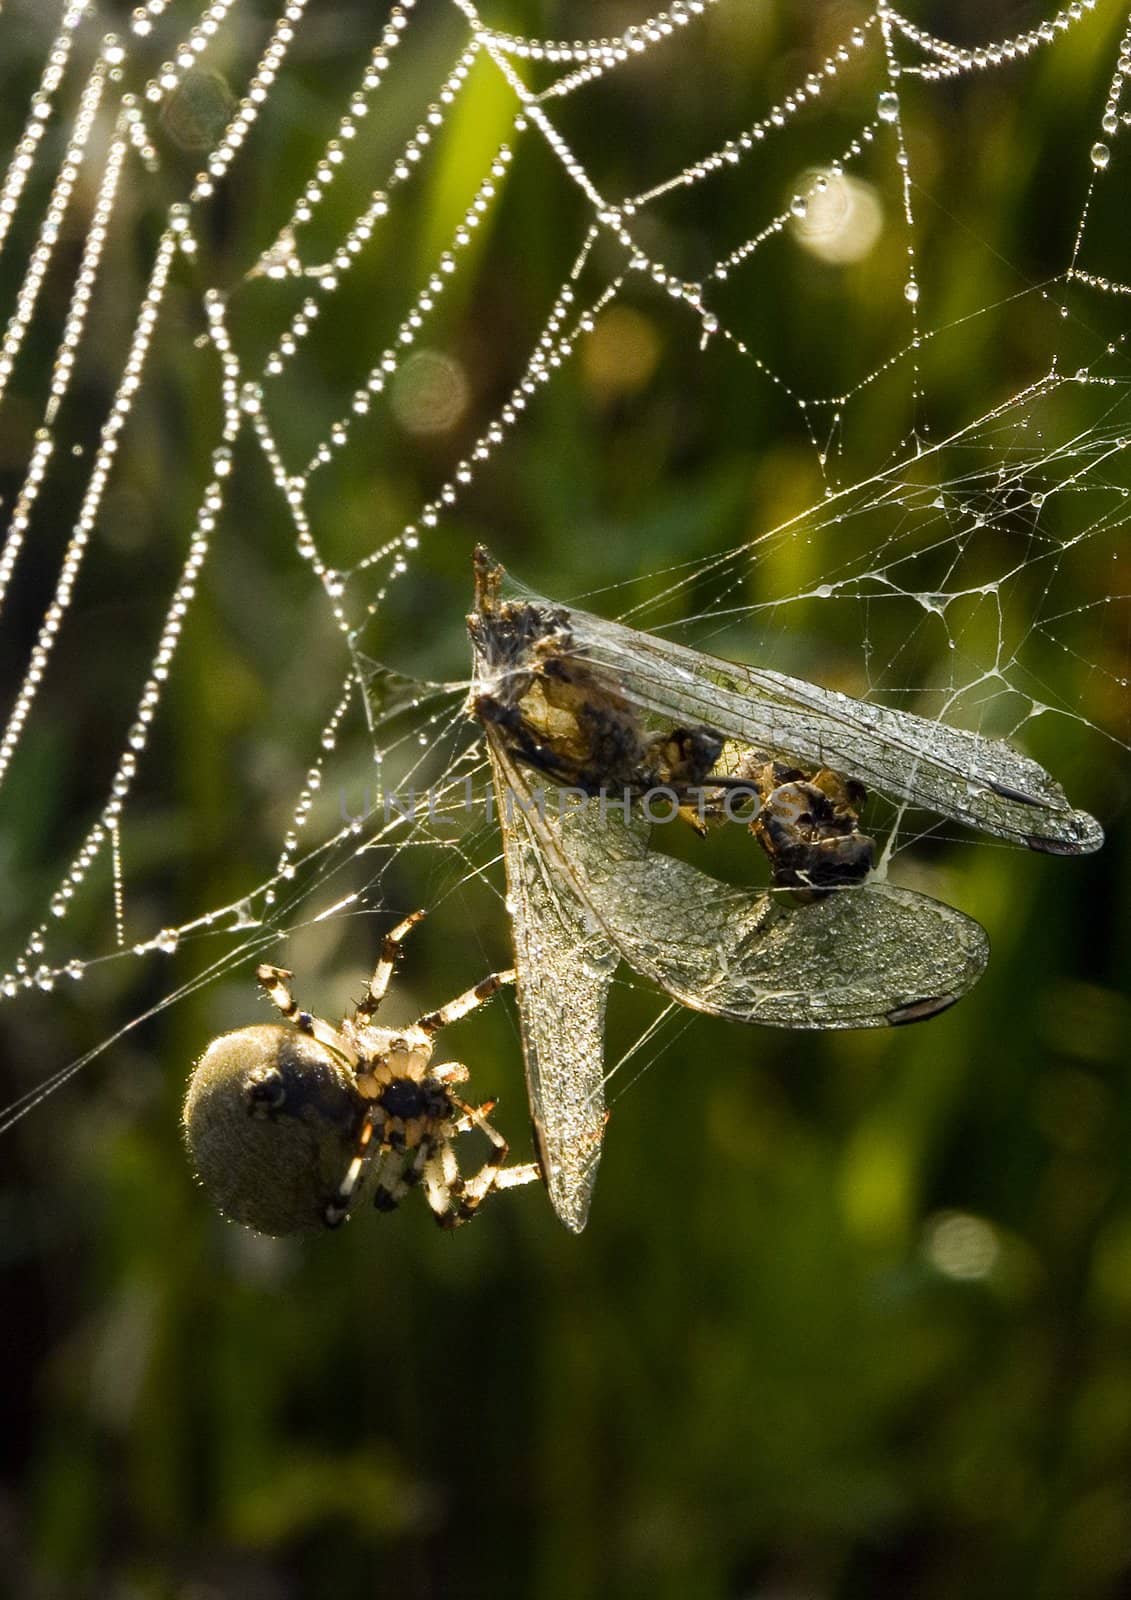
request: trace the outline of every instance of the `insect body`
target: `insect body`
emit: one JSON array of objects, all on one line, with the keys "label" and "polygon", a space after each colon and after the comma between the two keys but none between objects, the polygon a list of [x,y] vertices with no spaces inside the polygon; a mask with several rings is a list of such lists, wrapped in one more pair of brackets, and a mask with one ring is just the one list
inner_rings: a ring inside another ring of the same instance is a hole
[{"label": "insect body", "polygon": [[635,709],[619,690],[610,674],[593,672],[572,649],[568,613],[563,608],[505,604],[499,601],[500,568],[484,568],[478,610],[467,620],[476,651],[486,668],[483,687],[473,696],[473,715],[497,728],[515,759],[555,782],[592,796],[616,786],[639,793],[655,788],[697,786],[711,773],[723,749],[723,737],[709,726],[672,727],[648,736]]},{"label": "insect body", "polygon": [[[777,674],[735,665],[535,597],[503,598],[502,572],[481,549],[476,555],[476,609],[469,619],[475,677],[468,709],[484,730],[499,799],[528,1087],[540,1154],[553,1204],[568,1227],[584,1227],[603,1134],[603,1023],[612,972],[621,958],[687,1007],[738,1020],[791,1028],[861,1028],[921,1021],[950,1005],[978,980],[988,960],[988,940],[978,924],[955,909],[874,876],[874,843],[859,825],[866,786],[1034,849],[1071,855],[1097,849],[1103,834],[1040,766],[1003,743],[847,697]],[[736,785],[758,801],[752,830],[771,861],[771,889],[735,888],[656,848],[639,795],[657,777],[681,802],[684,788],[704,786],[710,803]],[[533,778],[580,789],[582,804],[550,811]]]},{"label": "insect body", "polygon": [[689,722],[706,719],[742,751],[770,751],[775,759],[811,771],[822,768],[868,788],[992,836],[1045,853],[1071,855],[1092,853],[1103,845],[1103,831],[1092,816],[1071,806],[1061,786],[1037,763],[1006,742],[833,691],[772,671],[722,660],[663,638],[570,610],[570,647],[596,676],[610,675],[640,716]]},{"label": "insect body", "polygon": [[[774,760],[763,752],[746,752],[734,766],[733,783],[746,784],[758,803],[749,828],[769,859],[774,887],[793,889],[796,898],[813,899],[836,889],[864,884],[876,866],[875,840],[861,830],[859,813],[868,795],[863,785],[823,767],[814,773]],[[718,821],[719,805],[716,798],[704,804],[702,832],[707,821]]]},{"label": "insect body", "polygon": [[[418,1184],[439,1224],[449,1229],[469,1220],[489,1193],[540,1178],[538,1165],[504,1166],[509,1147],[488,1119],[493,1103],[470,1106],[453,1091],[469,1074],[462,1064],[431,1065],[436,1033],[490,999],[514,973],[497,973],[403,1030],[380,1028],[373,1020],[389,983],[401,941],[424,913],[416,912],[388,934],[363,1000],[338,1028],[300,1009],[290,990],[290,972],[266,964],[258,969],[259,983],[287,1021],[252,1026],[219,1037],[205,1051],[190,1080],[183,1117],[188,1144],[203,1185],[223,1214],[263,1233],[280,1234],[341,1223],[363,1196],[379,1210],[390,1211]],[[461,1177],[453,1147],[456,1136],[477,1128],[490,1142],[491,1152],[481,1170],[466,1180]]]}]

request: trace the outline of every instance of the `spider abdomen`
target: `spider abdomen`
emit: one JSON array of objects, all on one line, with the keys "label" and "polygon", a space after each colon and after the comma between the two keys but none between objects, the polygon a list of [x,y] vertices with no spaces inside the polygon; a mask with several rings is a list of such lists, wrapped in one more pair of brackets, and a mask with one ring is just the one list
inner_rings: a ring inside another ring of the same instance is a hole
[{"label": "spider abdomen", "polygon": [[260,1023],[216,1038],[199,1060],[190,1081],[183,1112],[183,1124],[193,1163],[210,1199],[225,1216],[263,1233],[277,1235],[324,1227],[326,1205],[338,1191],[356,1147],[365,1107],[351,1070],[318,1040],[294,1027]]}]

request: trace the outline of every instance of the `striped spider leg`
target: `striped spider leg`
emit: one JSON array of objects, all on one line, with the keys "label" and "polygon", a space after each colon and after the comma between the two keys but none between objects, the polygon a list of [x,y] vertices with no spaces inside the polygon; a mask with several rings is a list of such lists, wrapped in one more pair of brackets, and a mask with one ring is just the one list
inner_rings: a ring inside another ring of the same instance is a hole
[{"label": "striped spider leg", "polygon": [[[469,1220],[492,1190],[514,1187],[543,1176],[537,1162],[507,1168],[508,1144],[488,1120],[495,1102],[471,1106],[453,1091],[470,1076],[462,1063],[430,1064],[437,1033],[488,1001],[515,973],[495,973],[402,1030],[379,1027],[374,1019],[389,985],[402,942],[424,913],[414,912],[387,935],[362,999],[338,1027],[301,1008],[290,989],[291,972],[268,964],[258,968],[258,983],[285,1021],[242,1029],[215,1040],[200,1060],[190,1084],[184,1112],[186,1135],[202,1181],[221,1212],[262,1232],[277,1234],[342,1223],[364,1196],[380,1211],[392,1211],[412,1188],[420,1186],[439,1225],[451,1229]],[[453,1147],[456,1137],[474,1128],[487,1138],[491,1150],[480,1170],[463,1178]]]}]

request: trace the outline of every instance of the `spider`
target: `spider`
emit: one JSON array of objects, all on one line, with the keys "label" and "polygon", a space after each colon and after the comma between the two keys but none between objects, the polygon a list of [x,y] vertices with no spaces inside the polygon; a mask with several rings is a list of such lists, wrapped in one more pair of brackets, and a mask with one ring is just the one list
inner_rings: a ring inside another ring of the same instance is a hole
[{"label": "spider", "polygon": [[[453,1086],[468,1081],[468,1068],[458,1063],[430,1066],[437,1032],[489,1000],[515,973],[497,972],[402,1030],[378,1027],[373,1020],[388,987],[403,940],[425,913],[417,910],[388,934],[362,1000],[338,1027],[300,1008],[290,989],[291,971],[268,965],[258,967],[258,983],[286,1021],[249,1026],[213,1040],[197,1064],[188,1089],[183,1118],[187,1141],[202,1183],[223,1215],[263,1233],[277,1235],[344,1222],[361,1195],[370,1196],[377,1211],[391,1211],[418,1184],[440,1227],[454,1228],[471,1219],[489,1193],[542,1178],[537,1163],[505,1168],[509,1145],[487,1119],[496,1102],[472,1106],[458,1097]],[[487,1137],[492,1149],[484,1165],[470,1178],[461,1177],[452,1144],[457,1136],[474,1128]]]}]

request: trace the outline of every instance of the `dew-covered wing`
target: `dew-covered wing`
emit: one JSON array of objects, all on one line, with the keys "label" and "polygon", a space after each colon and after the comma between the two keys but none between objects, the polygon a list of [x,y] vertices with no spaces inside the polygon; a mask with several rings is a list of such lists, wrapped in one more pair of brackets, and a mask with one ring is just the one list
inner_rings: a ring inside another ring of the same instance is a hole
[{"label": "dew-covered wing", "polygon": [[720,882],[687,863],[649,849],[636,825],[625,827],[618,813],[595,798],[570,818],[568,829],[548,824],[542,848],[575,883],[606,937],[630,965],[687,1007],[744,1022],[800,1029],[869,1028],[921,1020],[947,1007],[973,986],[988,964],[989,942],[980,925],[957,910],[916,892],[875,880],[802,904],[789,891],[744,889]]},{"label": "dew-covered wing", "polygon": [[783,674],[734,663],[571,609],[568,615],[574,644],[585,658],[607,670],[624,693],[644,710],[669,720],[706,725],[755,748],[808,765],[824,765],[881,792],[993,835],[1050,853],[1081,854],[1099,849],[1104,833],[1093,817],[1072,807],[1059,784],[1039,764],[1007,744],[910,713],[859,700]]},{"label": "dew-covered wing", "polygon": [[801,1029],[869,1028],[922,1020],[946,1008],[974,985],[988,962],[988,939],[978,923],[948,905],[882,881],[835,891],[815,902],[799,904],[784,890],[750,892],[716,882],[681,861],[656,855],[612,878],[606,915],[609,935],[636,967],[686,1006],[744,1022]]},{"label": "dew-covered wing", "polygon": [[500,817],[515,953],[517,991],[528,1092],[535,1137],[551,1201],[560,1220],[575,1233],[584,1229],[598,1167],[605,1124],[604,1077],[604,1028],[607,993],[619,956],[572,887],[569,870],[533,831],[531,797],[522,775],[489,738]]}]

